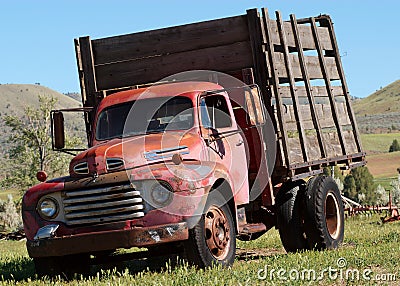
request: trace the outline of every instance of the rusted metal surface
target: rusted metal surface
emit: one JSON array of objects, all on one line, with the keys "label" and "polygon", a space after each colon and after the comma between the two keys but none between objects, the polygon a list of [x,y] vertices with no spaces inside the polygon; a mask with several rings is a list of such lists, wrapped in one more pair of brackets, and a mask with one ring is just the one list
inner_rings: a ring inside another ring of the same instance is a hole
[{"label": "rusted metal surface", "polygon": [[366,214],[377,213],[381,214],[385,213],[385,216],[381,218],[382,223],[394,222],[400,220],[399,209],[398,207],[392,204],[392,199],[389,195],[389,203],[386,205],[362,205],[357,203],[346,197],[342,196],[343,201],[345,205],[344,211],[347,216],[353,216],[362,214]]},{"label": "rusted metal surface", "polygon": [[390,215],[388,216],[382,217],[381,220],[384,223],[391,222],[400,221],[400,217],[398,208],[394,209],[392,208],[390,211]]},{"label": "rusted metal surface", "polygon": [[230,236],[230,226],[227,218],[225,214],[219,208],[215,206],[211,206],[205,215],[205,229],[206,243],[208,248],[216,259],[221,260],[225,258],[229,251],[230,245],[228,241],[235,238]]},{"label": "rusted metal surface", "polygon": [[63,192],[63,199],[62,201],[65,214],[65,222],[69,225],[78,225],[94,223],[103,223],[109,221],[128,220],[145,216],[143,200],[139,192],[131,187],[129,183],[127,185],[88,189],[69,191]]},{"label": "rusted metal surface", "polygon": [[27,240],[27,247],[30,257],[60,256],[79,253],[90,253],[98,251],[112,250],[119,248],[142,247],[176,241],[186,240],[188,237],[188,230],[186,222],[176,224],[162,225],[155,227],[136,227],[129,230],[107,231],[58,237],[40,240]]}]

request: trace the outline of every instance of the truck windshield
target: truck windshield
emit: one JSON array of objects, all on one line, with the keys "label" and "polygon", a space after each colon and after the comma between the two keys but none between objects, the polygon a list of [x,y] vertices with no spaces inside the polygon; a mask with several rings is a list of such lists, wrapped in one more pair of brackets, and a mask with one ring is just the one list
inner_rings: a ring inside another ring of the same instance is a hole
[{"label": "truck windshield", "polygon": [[160,97],[161,98],[142,99],[109,107],[103,110],[98,117],[96,128],[96,140],[107,140],[113,138],[162,132],[166,130],[185,130],[190,129],[193,125],[193,108],[192,101],[185,97],[178,96],[170,98]]}]

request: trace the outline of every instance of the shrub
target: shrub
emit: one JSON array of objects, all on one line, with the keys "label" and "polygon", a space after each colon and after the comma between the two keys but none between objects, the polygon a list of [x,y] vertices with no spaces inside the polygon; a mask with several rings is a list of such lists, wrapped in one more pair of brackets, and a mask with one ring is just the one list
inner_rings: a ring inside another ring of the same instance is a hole
[{"label": "shrub", "polygon": [[397,140],[398,139],[394,139],[390,147],[389,148],[389,152],[393,152],[400,151],[400,146]]},{"label": "shrub", "polygon": [[11,195],[8,195],[8,199],[5,202],[0,200],[0,225],[3,231],[14,231],[18,230],[22,228],[22,221],[20,213],[19,213]]},{"label": "shrub", "polygon": [[358,202],[361,202],[365,204],[375,204],[378,197],[376,191],[375,193],[375,188],[372,175],[369,171],[367,167],[358,167],[351,170],[350,174],[347,175],[344,180],[344,195]]}]

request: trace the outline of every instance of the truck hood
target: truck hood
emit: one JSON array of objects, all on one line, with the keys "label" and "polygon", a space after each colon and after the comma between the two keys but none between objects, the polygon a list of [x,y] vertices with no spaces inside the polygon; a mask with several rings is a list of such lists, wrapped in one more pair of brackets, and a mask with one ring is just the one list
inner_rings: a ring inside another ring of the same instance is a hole
[{"label": "truck hood", "polygon": [[195,144],[199,139],[199,135],[193,132],[171,132],[152,134],[140,135],[122,139],[113,139],[97,145],[79,154],[71,161],[69,169],[71,176],[83,176],[81,175],[93,176],[103,174],[108,172],[134,168],[154,163],[170,160],[174,154],[179,153],[185,159],[198,159],[195,155],[201,153],[198,149],[200,144]]}]

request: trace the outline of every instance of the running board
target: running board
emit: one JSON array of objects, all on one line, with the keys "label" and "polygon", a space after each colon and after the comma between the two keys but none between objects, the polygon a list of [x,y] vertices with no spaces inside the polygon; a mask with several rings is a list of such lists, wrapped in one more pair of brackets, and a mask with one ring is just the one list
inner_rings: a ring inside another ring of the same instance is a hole
[{"label": "running board", "polygon": [[267,228],[265,224],[261,223],[251,223],[243,225],[243,226],[238,234],[237,238],[244,241],[248,241],[253,240],[259,237],[267,231]]}]

